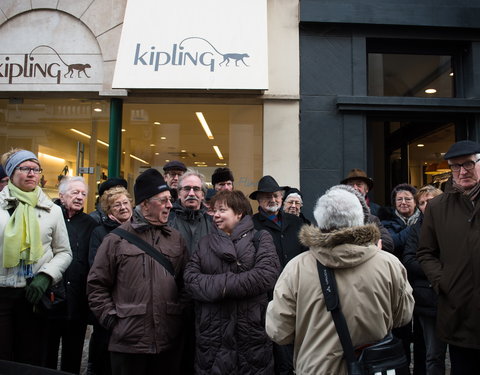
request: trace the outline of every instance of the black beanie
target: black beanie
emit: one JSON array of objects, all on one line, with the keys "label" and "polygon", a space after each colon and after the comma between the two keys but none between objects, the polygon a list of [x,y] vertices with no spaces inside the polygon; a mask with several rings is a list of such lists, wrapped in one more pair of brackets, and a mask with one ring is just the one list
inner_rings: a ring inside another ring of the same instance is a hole
[{"label": "black beanie", "polygon": [[3,166],[0,165],[0,179],[2,179],[6,177],[7,177],[7,175],[3,167]]},{"label": "black beanie", "polygon": [[127,188],[127,181],[121,178],[117,178],[113,177],[115,178],[110,178],[101,184],[99,186],[98,190],[99,196],[102,196],[105,191],[110,189],[111,188],[117,186],[123,186],[126,190]]},{"label": "black beanie", "polygon": [[212,184],[214,185],[220,182],[229,181],[229,180],[233,182],[234,180],[233,174],[229,168],[217,168],[214,172],[212,176]]},{"label": "black beanie", "polygon": [[143,201],[169,189],[163,177],[157,169],[151,168],[146,170],[141,174],[137,178],[134,186],[135,204],[138,205]]}]

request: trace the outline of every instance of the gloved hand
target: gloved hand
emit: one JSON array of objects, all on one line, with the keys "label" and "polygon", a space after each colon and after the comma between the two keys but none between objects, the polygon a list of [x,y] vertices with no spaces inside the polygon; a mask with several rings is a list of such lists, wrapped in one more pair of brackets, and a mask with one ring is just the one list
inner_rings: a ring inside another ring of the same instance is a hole
[{"label": "gloved hand", "polygon": [[35,276],[30,284],[26,287],[25,292],[25,297],[31,304],[36,305],[40,300],[42,296],[50,285],[51,283],[51,277],[44,273],[40,273]]}]

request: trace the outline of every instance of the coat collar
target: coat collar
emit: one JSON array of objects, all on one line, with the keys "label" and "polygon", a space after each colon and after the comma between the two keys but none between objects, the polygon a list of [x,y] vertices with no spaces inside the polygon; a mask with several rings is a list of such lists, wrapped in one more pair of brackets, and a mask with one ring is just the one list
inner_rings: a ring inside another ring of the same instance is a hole
[{"label": "coat collar", "polygon": [[380,237],[380,233],[377,226],[373,224],[342,229],[330,232],[322,232],[320,228],[310,225],[303,226],[299,234],[300,243],[310,248],[310,250],[321,263],[328,267],[337,268],[349,268],[362,263],[374,256],[378,249],[377,244]]}]

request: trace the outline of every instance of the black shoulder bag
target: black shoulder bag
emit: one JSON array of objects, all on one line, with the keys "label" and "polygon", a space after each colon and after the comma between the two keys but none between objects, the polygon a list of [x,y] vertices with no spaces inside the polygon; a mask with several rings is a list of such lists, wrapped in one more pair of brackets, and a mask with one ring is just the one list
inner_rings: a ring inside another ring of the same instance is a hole
[{"label": "black shoulder bag", "polygon": [[360,355],[357,357],[352,343],[351,338],[345,318],[340,306],[337,287],[334,273],[332,269],[326,267],[317,260],[317,267],[327,310],[331,312],[333,320],[343,348],[349,375],[385,375],[389,372],[398,375],[405,375],[409,374],[409,369],[408,364],[401,341],[389,333],[385,338],[374,344],[361,349]]},{"label": "black shoulder bag", "polygon": [[165,257],[162,253],[136,235],[121,228],[117,227],[110,233],[114,233],[136,246],[143,251],[153,258],[159,263],[176,279],[175,271],[173,266],[169,259]]}]

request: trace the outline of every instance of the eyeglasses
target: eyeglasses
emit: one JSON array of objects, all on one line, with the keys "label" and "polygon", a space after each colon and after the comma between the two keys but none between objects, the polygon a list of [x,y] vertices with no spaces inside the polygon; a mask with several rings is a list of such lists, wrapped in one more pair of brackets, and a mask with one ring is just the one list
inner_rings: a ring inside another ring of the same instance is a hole
[{"label": "eyeglasses", "polygon": [[461,164],[449,164],[450,169],[455,172],[461,171],[460,170],[462,166],[465,170],[472,170],[475,166],[475,165],[480,159],[474,160],[476,161],[469,160]]},{"label": "eyeglasses", "polygon": [[294,205],[296,205],[300,207],[303,205],[301,202],[297,201],[285,201],[285,204],[293,206]]},{"label": "eyeglasses", "polygon": [[16,169],[23,173],[28,174],[31,172],[33,172],[35,174],[41,174],[43,170],[44,169],[39,168],[21,167],[17,167],[14,169]]},{"label": "eyeglasses", "polygon": [[112,209],[120,209],[123,207],[121,206],[129,207],[130,205],[130,201],[122,201],[124,202],[119,202],[115,203],[112,207]]},{"label": "eyeglasses", "polygon": [[176,177],[180,177],[185,173],[182,171],[176,172],[170,171],[166,173],[173,178]]},{"label": "eyeglasses", "polygon": [[168,203],[166,202],[174,203],[174,199],[171,197],[168,198],[164,197],[162,198],[150,198],[149,200],[153,201],[157,201],[162,205],[164,205]]},{"label": "eyeglasses", "polygon": [[181,191],[182,190],[186,192],[190,192],[193,189],[195,193],[201,191],[202,189],[201,187],[197,186],[187,186],[189,185],[181,187]]},{"label": "eyeglasses", "polygon": [[407,202],[408,203],[414,200],[413,199],[412,197],[400,197],[402,198],[398,197],[400,198],[396,198],[396,202],[400,202],[399,203],[403,201]]}]

